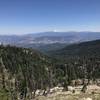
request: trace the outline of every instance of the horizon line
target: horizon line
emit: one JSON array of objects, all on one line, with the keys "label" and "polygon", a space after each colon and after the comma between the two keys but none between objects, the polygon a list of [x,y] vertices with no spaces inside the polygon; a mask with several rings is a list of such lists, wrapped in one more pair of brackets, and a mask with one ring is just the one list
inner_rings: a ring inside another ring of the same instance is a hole
[{"label": "horizon line", "polygon": [[1,32],[0,36],[6,35],[7,36],[11,36],[12,35],[17,36],[21,36],[26,35],[33,34],[46,33],[52,32],[57,33],[61,33],[59,32],[66,33],[70,32],[69,33],[71,32],[76,33],[87,32],[91,33],[89,32],[94,33],[99,33],[100,31],[57,31],[53,30],[55,31],[43,31],[37,32],[33,32],[27,33],[29,32],[25,33],[21,34],[22,33],[18,34],[20,33],[4,33],[2,34]]}]

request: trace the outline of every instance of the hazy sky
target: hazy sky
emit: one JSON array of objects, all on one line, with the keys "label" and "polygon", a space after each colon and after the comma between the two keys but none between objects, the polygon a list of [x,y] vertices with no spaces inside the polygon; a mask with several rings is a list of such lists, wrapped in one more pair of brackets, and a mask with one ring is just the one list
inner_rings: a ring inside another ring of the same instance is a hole
[{"label": "hazy sky", "polygon": [[100,0],[0,0],[0,34],[21,34],[38,32],[47,31],[54,31],[52,30],[59,31],[100,31]]}]

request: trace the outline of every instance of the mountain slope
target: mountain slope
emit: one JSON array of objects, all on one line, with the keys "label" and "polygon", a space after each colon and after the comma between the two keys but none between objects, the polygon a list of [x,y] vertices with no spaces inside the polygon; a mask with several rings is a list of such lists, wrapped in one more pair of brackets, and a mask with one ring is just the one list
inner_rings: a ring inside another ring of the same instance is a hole
[{"label": "mountain slope", "polygon": [[[49,70],[53,69],[49,66],[52,64],[50,58],[44,55],[39,52],[32,49],[19,48],[15,47],[7,46],[0,46],[0,89],[4,88],[2,89],[6,90],[5,89],[10,93],[12,93],[16,95],[18,93],[22,94],[22,96],[25,96],[25,93],[32,93],[33,89],[34,91],[38,88],[39,90],[40,88],[42,89],[50,85],[48,82],[49,78],[48,80],[48,68]],[[43,85],[44,84],[46,85]]]},{"label": "mountain slope", "polygon": [[63,49],[52,52],[51,53],[54,57],[54,55],[57,56],[58,58],[61,57],[67,57],[82,56],[97,56],[95,55],[99,56],[100,54],[100,40],[94,40],[96,41],[82,42],[84,43],[74,44],[67,46],[64,48]]},{"label": "mountain slope", "polygon": [[[38,51],[31,49],[21,48],[9,46],[5,46],[1,45],[0,48],[0,89],[2,93],[11,98],[13,98],[13,100],[18,100],[14,98],[17,98],[29,100],[34,97],[36,96],[36,91],[40,90],[42,91],[42,95],[47,95],[47,91],[50,92],[49,89],[54,87],[58,85],[64,87],[64,90],[67,90],[67,86],[71,84],[73,80],[77,81],[77,79],[81,79],[82,81],[81,85],[84,84],[84,79],[93,80],[100,78],[100,40],[95,41],[76,44],[72,45],[65,48],[52,53],[52,58],[50,58],[47,56],[46,56]],[[59,58],[59,60],[54,59],[53,57]],[[94,51],[97,53],[96,55],[94,52]],[[89,80],[88,83],[89,85]]]}]

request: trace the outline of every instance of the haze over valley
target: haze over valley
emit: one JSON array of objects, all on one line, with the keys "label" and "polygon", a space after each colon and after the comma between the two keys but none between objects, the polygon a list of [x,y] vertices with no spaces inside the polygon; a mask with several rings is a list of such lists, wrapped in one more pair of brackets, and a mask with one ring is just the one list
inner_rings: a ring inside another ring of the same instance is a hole
[{"label": "haze over valley", "polygon": [[50,31],[52,32],[46,32],[36,33],[23,35],[19,36],[21,35],[0,35],[0,43],[4,44],[5,45],[13,45],[23,47],[33,48],[36,49],[48,51],[49,49],[51,50],[60,49],[60,48],[70,44],[73,44],[82,42],[95,40],[100,39],[100,32],[56,32]]}]

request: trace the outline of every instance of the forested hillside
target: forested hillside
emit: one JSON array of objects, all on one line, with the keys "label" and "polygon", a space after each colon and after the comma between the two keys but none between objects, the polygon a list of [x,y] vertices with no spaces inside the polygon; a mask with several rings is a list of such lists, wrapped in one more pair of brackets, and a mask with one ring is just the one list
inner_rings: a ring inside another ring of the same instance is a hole
[{"label": "forested hillside", "polygon": [[75,44],[67,46],[64,48],[63,49],[50,52],[49,51],[50,56],[52,56],[56,58],[57,59],[61,60],[61,61],[63,64],[66,63],[66,66],[71,70],[66,71],[69,73],[72,73],[67,76],[71,77],[68,79],[75,79],[79,78],[83,79],[84,78],[91,79],[96,80],[94,79],[100,78],[100,40],[96,40],[96,41],[85,42],[77,44]]},{"label": "forested hillside", "polygon": [[78,57],[87,56],[91,56],[89,57],[94,56],[98,56],[99,58],[100,52],[100,40],[97,40],[93,41],[85,42],[81,43],[77,44],[78,43],[70,45],[65,47],[62,49],[54,51],[51,51],[50,54],[54,56],[59,58],[63,57],[66,58],[64,57],[68,58],[78,56]]},{"label": "forested hillside", "polygon": [[47,93],[46,91],[48,90],[49,93],[49,89],[58,85],[59,84],[64,87],[66,89],[68,82],[66,82],[67,78],[68,78],[67,73],[65,70],[66,68],[66,66],[59,61],[55,59],[48,57],[45,55],[44,55],[38,51],[31,49],[21,48],[9,46],[5,46],[1,45],[0,48],[0,90],[0,98],[2,97],[1,94],[1,93],[5,95],[3,96],[8,98],[4,100],[8,100],[9,97],[13,99],[11,100],[17,100],[19,96],[19,98],[28,98],[28,100],[30,100],[30,98],[34,98],[35,96],[35,91],[39,89],[44,91],[42,95],[46,95]]},{"label": "forested hillside", "polygon": [[[61,50],[56,51],[52,53],[51,57],[49,57],[45,55],[38,51],[32,49],[20,48],[16,47],[6,46],[1,45],[0,48],[0,93],[3,92],[6,96],[4,97],[10,97],[14,99],[12,100],[17,100],[18,97],[23,98],[28,98],[30,100],[29,98],[35,98],[34,97],[37,89],[38,90],[39,89],[44,91],[42,95],[46,95],[49,92],[50,88],[60,85],[60,86],[64,87],[64,91],[65,90],[69,89],[66,87],[71,84],[73,80],[81,79],[83,85],[85,79],[88,79],[88,85],[90,80],[96,81],[95,80],[99,78],[100,78],[100,41],[98,40],[99,41],[95,41],[77,44],[72,45],[65,48]],[[74,85],[78,83],[76,81],[76,83]]]},{"label": "forested hillside", "polygon": [[[0,46],[0,79],[1,83],[0,84],[0,88],[1,88],[5,89],[11,93],[15,94],[20,93],[20,95],[26,97],[26,94],[29,93],[35,92],[38,89],[45,89],[45,88],[50,86],[49,82],[50,74],[52,67],[51,62],[49,58],[43,55],[39,52],[34,50],[22,48],[12,47],[8,46],[4,47],[5,46]],[[18,95],[14,95],[16,96],[12,98],[14,98]],[[16,100],[15,98],[14,100]]]}]

